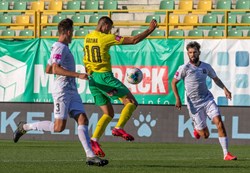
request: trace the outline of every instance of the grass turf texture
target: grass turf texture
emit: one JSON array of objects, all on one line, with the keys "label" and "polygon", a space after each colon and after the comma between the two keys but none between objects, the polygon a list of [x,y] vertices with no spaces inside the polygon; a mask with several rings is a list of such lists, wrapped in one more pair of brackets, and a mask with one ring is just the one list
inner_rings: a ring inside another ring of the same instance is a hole
[{"label": "grass turf texture", "polygon": [[241,146],[230,146],[230,151],[238,156],[238,161],[223,161],[222,156],[222,151],[219,144],[184,144],[162,143],[147,143],[125,142],[117,142],[111,143],[103,142],[102,147],[106,154],[106,157],[109,161],[109,165],[103,167],[87,166],[85,163],[85,154],[84,154],[80,143],[76,141],[72,142],[58,141],[23,141],[21,140],[16,144],[11,141],[4,140],[0,140],[0,172],[5,173],[63,173],[84,173],[141,173],[194,173],[231,173],[235,172],[240,173],[249,173],[250,169],[250,146],[245,145]]}]

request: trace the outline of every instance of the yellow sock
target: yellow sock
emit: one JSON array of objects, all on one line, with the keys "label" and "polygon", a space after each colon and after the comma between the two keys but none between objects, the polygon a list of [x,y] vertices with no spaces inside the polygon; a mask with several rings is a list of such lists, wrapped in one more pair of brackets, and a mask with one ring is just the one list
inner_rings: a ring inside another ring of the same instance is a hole
[{"label": "yellow sock", "polygon": [[121,128],[123,128],[127,122],[130,118],[132,114],[136,108],[135,104],[131,103],[127,103],[129,104],[126,104],[121,113],[120,117],[116,126],[116,127]]},{"label": "yellow sock", "polygon": [[105,114],[103,114],[103,115],[99,120],[97,124],[96,128],[92,136],[92,138],[99,139],[101,137],[105,130],[107,126],[112,119],[109,115]]}]

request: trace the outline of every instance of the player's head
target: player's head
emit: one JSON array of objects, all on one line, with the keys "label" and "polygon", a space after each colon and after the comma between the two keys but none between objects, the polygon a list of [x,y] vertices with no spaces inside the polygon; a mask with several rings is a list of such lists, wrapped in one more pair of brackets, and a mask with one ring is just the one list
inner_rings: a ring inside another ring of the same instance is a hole
[{"label": "player's head", "polygon": [[67,19],[64,19],[61,21],[60,22],[58,25],[58,29],[59,37],[64,37],[65,42],[70,43],[72,39],[73,33],[73,21],[71,19],[65,18]]},{"label": "player's head", "polygon": [[103,33],[107,33],[106,34],[110,33],[111,30],[113,26],[113,22],[108,16],[104,16],[100,18],[98,22],[97,29],[99,31]]},{"label": "player's head", "polygon": [[200,51],[200,47],[201,47],[199,43],[195,41],[191,42],[189,42],[186,47],[187,52],[190,62],[190,63],[195,64],[197,64],[199,61]]}]

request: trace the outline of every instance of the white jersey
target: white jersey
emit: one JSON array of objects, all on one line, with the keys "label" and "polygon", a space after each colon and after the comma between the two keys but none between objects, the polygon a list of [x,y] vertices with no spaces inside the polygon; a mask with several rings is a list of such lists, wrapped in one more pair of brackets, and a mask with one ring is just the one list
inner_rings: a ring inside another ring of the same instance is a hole
[{"label": "white jersey", "polygon": [[[60,42],[55,42],[52,46],[51,54],[50,56],[50,60],[51,64],[55,63],[59,65],[63,68],[69,71],[74,71],[75,73],[75,63],[74,58],[68,46]],[[53,94],[58,93],[70,91],[76,91],[77,93],[77,89],[75,79],[74,77],[69,77],[60,75],[56,75],[56,78],[54,83],[54,87]]]},{"label": "white jersey", "polygon": [[[67,116],[73,117],[77,116],[81,113],[85,113],[85,111],[79,94],[78,93],[75,78],[73,77],[64,76],[60,75],[56,75],[56,78],[54,84],[53,96],[54,104],[54,115],[55,119],[67,119]],[[69,71],[74,71],[75,73],[75,63],[74,58],[68,46],[60,42],[55,42],[52,47],[50,58],[48,61],[48,64],[51,65],[55,63],[59,65],[63,68]]]},{"label": "white jersey", "polygon": [[206,84],[206,80],[207,76],[208,76],[213,79],[213,78],[218,77],[217,76],[211,65],[207,64],[208,63],[201,62],[199,66],[195,66],[188,62],[188,63],[185,64],[179,67],[174,77],[175,79],[179,80],[183,79],[185,87],[188,105],[192,114],[196,113],[200,108],[204,106],[205,103],[209,101],[214,99],[213,95],[212,94],[208,89]]}]

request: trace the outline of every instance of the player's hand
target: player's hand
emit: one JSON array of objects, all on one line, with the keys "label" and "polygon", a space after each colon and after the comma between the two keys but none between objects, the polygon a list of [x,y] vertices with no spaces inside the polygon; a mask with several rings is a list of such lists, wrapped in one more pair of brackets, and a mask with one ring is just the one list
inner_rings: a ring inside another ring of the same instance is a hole
[{"label": "player's hand", "polygon": [[79,79],[88,80],[89,74],[85,73],[80,73],[78,76]]},{"label": "player's hand", "polygon": [[181,105],[182,107],[180,100],[176,100],[176,102],[175,107],[179,110],[181,110]]},{"label": "player's hand", "polygon": [[153,20],[151,20],[149,27],[150,32],[151,31],[155,30],[155,29],[157,26],[157,22],[154,18]]},{"label": "player's hand", "polygon": [[231,100],[232,96],[231,97],[231,93],[228,89],[224,89],[225,95],[227,99]]}]

